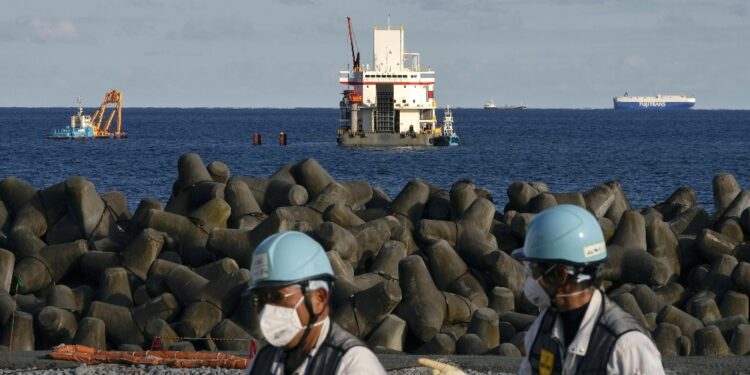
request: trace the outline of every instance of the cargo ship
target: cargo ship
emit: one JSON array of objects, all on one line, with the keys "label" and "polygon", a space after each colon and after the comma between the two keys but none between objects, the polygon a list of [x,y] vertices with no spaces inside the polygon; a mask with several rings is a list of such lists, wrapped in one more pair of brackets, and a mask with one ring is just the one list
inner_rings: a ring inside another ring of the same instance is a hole
[{"label": "cargo ship", "polygon": [[661,94],[654,96],[629,96],[627,92],[622,96],[618,96],[613,98],[614,109],[654,110],[669,109],[690,109],[695,105],[696,101],[695,97],[680,95],[661,95]]},{"label": "cargo ship", "polygon": [[521,103],[520,105],[504,105],[496,107],[496,109],[505,110],[520,110],[527,109],[527,107],[525,104]]},{"label": "cargo ship", "polygon": [[434,94],[435,72],[421,65],[419,53],[407,52],[404,45],[404,27],[382,27],[375,26],[373,32],[373,66],[360,64],[359,51],[355,52],[355,40],[352,29],[351,19],[347,17],[347,21],[352,58],[352,64],[349,70],[339,72],[339,83],[346,86],[340,104],[340,115],[337,141],[340,146],[369,146],[382,147],[405,146],[433,146],[436,138],[441,132],[437,126],[435,92]]},{"label": "cargo ship", "polygon": [[526,105],[522,103],[519,105],[507,105],[497,106],[492,97],[490,101],[485,103],[483,108],[486,109],[492,110],[496,110],[500,109],[504,110],[513,109],[511,110],[523,109],[527,109]]}]

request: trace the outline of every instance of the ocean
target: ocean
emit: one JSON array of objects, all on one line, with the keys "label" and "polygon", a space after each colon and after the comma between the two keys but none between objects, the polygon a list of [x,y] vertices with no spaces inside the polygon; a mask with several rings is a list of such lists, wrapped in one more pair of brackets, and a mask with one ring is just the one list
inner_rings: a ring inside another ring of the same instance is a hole
[{"label": "ocean", "polygon": [[[267,177],[282,165],[313,156],[337,180],[365,180],[384,189],[393,198],[412,178],[421,178],[446,190],[458,179],[469,179],[492,193],[497,206],[501,211],[507,200],[506,188],[515,180],[543,181],[555,192],[583,192],[609,180],[619,181],[633,206],[639,208],[662,202],[680,185],[695,188],[700,205],[713,212],[712,178],[719,173],[733,173],[743,188],[750,189],[750,111],[700,110],[676,111],[555,110],[508,110],[454,109],[455,129],[463,141],[460,147],[354,149],[337,147],[338,109],[231,109],[125,108],[122,122],[130,138],[122,140],[54,141],[45,139],[46,132],[67,125],[76,108],[0,108],[0,178],[14,175],[41,189],[75,175],[85,176],[93,182],[100,193],[116,190],[124,192],[133,211],[142,198],[153,197],[166,203],[177,172],[177,159],[186,152],[198,152],[206,164],[215,160],[225,162],[233,175]],[[288,134],[288,146],[279,146],[276,137],[281,130]],[[253,146],[251,140],[254,132],[262,133],[262,146]]]}]

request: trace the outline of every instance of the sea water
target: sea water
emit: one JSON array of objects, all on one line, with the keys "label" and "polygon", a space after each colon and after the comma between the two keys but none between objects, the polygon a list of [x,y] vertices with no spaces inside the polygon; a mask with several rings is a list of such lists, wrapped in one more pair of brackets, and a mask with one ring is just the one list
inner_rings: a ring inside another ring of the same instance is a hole
[{"label": "sea water", "polygon": [[[697,193],[699,204],[713,212],[712,178],[719,173],[733,173],[743,188],[750,189],[750,111],[695,110],[677,111],[555,110],[508,110],[454,109],[455,129],[463,141],[459,147],[405,148],[344,148],[337,146],[338,109],[226,109],[126,108],[123,114],[123,124],[130,137],[123,140],[46,140],[45,135],[52,129],[65,127],[75,108],[0,108],[0,178],[14,175],[41,189],[75,175],[85,176],[93,182],[100,193],[116,190],[124,192],[133,211],[142,197],[154,197],[166,203],[177,174],[177,159],[186,152],[199,153],[206,164],[215,160],[225,162],[233,175],[267,177],[285,163],[294,163],[309,157],[315,158],[336,180],[365,180],[384,189],[393,198],[412,178],[420,178],[446,190],[458,179],[469,179],[491,192],[499,210],[507,203],[506,188],[515,180],[546,182],[553,192],[583,192],[609,180],[619,181],[633,206],[639,208],[663,201],[679,186],[691,186]],[[278,146],[277,137],[282,130],[288,134],[288,146]],[[262,146],[252,146],[252,133],[262,134]]]}]

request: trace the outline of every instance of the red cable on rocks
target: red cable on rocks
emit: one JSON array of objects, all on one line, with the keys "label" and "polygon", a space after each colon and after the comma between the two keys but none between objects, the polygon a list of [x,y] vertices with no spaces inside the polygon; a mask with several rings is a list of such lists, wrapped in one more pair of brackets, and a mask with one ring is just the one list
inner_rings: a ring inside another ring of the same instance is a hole
[{"label": "red cable on rocks", "polygon": [[247,368],[250,358],[243,358],[238,356],[220,353],[198,352],[157,351],[126,352],[97,350],[93,348],[81,345],[58,345],[48,356],[53,359],[79,362],[91,365],[106,363],[113,363],[147,365],[161,365],[182,368],[191,368],[206,367],[240,369]]}]

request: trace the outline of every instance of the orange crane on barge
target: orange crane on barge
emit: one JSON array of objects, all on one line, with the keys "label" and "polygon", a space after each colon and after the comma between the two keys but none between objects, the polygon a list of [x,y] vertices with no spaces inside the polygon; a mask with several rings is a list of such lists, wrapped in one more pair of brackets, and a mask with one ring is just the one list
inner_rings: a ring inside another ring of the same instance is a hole
[{"label": "orange crane on barge", "polygon": [[[127,133],[122,130],[122,103],[123,95],[121,91],[120,91],[114,89],[104,94],[105,96],[99,109],[94,114],[92,117],[92,124],[94,128],[94,138],[127,138]],[[114,104],[114,107],[106,123],[102,127],[102,122],[106,114],[108,104]],[[116,127],[113,133],[109,130],[115,115],[117,115]]]}]

